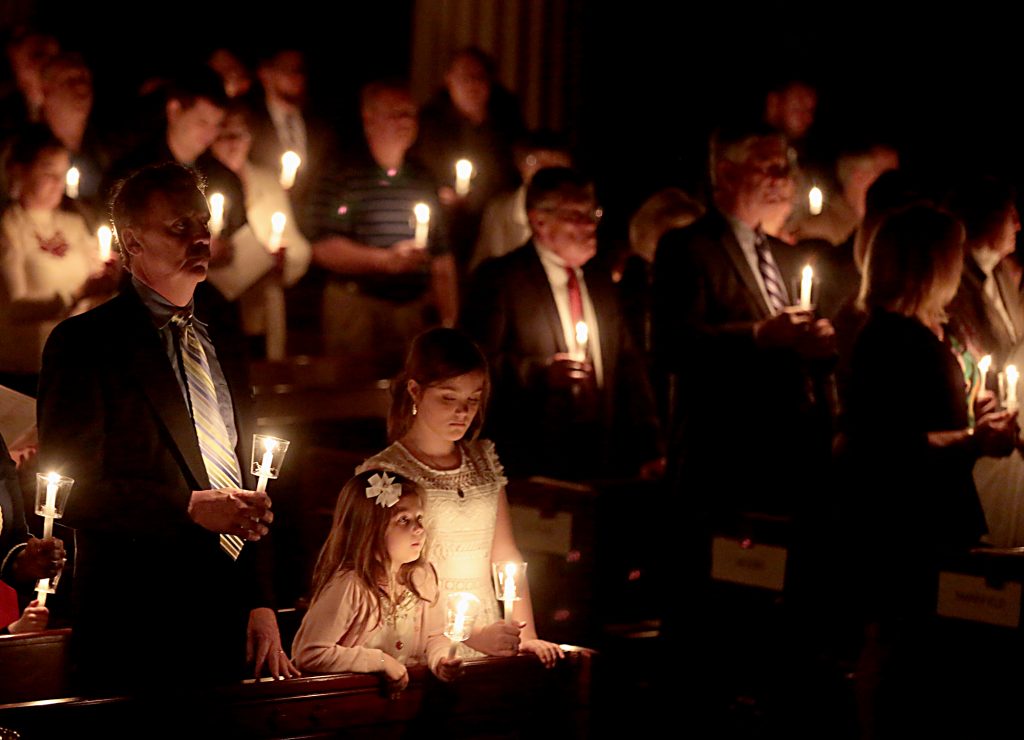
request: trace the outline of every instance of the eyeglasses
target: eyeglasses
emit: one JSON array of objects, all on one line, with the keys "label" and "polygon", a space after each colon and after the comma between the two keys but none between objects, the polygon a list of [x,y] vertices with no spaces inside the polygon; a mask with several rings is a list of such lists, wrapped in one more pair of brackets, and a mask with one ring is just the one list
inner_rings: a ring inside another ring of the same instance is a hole
[{"label": "eyeglasses", "polygon": [[598,225],[603,217],[603,210],[599,208],[580,210],[565,206],[561,207],[537,207],[539,211],[552,214],[559,220],[569,223],[582,225],[591,224]]}]

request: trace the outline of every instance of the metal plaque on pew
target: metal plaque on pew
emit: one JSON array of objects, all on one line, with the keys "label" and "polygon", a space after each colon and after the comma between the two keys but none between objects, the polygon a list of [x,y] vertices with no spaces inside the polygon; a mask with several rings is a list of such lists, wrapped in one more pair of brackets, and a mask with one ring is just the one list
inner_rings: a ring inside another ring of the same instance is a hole
[{"label": "metal plaque on pew", "polygon": [[711,575],[714,580],[767,589],[782,592],[784,583],[787,555],[787,549],[778,545],[755,544],[749,539],[739,539],[718,536],[712,540],[712,564]]},{"label": "metal plaque on pew", "polygon": [[939,584],[937,604],[937,612],[939,616],[984,623],[1015,629],[1019,627],[1022,595],[1022,584],[1017,581],[1005,581],[998,585],[992,583],[982,576],[942,571],[939,576]]}]

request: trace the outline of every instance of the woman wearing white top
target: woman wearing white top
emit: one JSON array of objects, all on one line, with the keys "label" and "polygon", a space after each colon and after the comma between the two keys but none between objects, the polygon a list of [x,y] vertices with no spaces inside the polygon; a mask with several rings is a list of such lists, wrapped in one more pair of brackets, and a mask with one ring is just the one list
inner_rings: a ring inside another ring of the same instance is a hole
[{"label": "woman wearing white top", "polygon": [[115,260],[100,261],[98,241],[80,214],[60,209],[69,162],[68,150],[47,130],[42,127],[29,129],[15,140],[8,155],[6,166],[14,200],[0,216],[0,337],[0,383],[34,395],[43,347],[51,329],[67,316],[85,311],[113,294],[120,269]]},{"label": "woman wearing white top", "polygon": [[[236,237],[236,251],[230,264],[211,270],[211,280],[217,286],[221,276],[242,291],[236,295],[228,295],[229,300],[237,298],[240,302],[244,331],[251,336],[266,335],[266,355],[270,359],[280,359],[286,355],[285,309],[283,287],[291,286],[307,272],[311,257],[311,249],[308,241],[298,228],[288,195],[279,182],[277,174],[249,161],[252,139],[245,108],[239,103],[230,108],[212,149],[214,156],[240,178],[244,189],[248,232],[270,255],[264,272],[252,262],[263,264],[263,256],[241,251]],[[284,229],[277,244],[273,244],[272,216],[279,212],[285,216]],[[240,260],[250,260],[250,265],[242,265]]]}]

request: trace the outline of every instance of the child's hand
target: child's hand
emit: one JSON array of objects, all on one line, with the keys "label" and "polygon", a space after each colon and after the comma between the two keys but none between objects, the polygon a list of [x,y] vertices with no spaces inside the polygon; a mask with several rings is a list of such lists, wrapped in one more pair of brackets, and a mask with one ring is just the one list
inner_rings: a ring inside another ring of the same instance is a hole
[{"label": "child's hand", "polygon": [[537,639],[523,641],[520,647],[520,651],[524,653],[531,653],[535,654],[546,668],[552,668],[560,658],[564,658],[564,654],[561,648],[556,644]]},{"label": "child's hand", "polygon": [[461,658],[454,658],[450,659],[446,658],[440,662],[435,671],[435,675],[441,680],[447,682],[452,682],[461,676],[463,667]]},{"label": "child's hand", "polygon": [[523,623],[509,624],[503,621],[498,621],[485,627],[471,637],[466,643],[474,649],[491,656],[500,657],[513,657],[518,654],[520,646],[520,633]]},{"label": "child's hand", "polygon": [[35,632],[44,630],[48,622],[48,609],[44,606],[39,606],[38,600],[33,600],[25,610],[20,618],[8,626],[8,630],[11,634]]},{"label": "child's hand", "polygon": [[400,692],[408,686],[409,680],[408,672],[406,667],[390,655],[383,653],[384,671],[388,683],[387,690],[391,699],[397,699]]}]

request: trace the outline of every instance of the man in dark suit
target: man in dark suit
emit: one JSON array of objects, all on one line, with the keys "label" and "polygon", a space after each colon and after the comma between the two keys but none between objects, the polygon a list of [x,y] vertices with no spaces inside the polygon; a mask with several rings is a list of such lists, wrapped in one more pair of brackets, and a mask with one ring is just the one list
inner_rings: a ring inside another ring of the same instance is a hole
[{"label": "man in dark suit", "polygon": [[653,343],[660,367],[676,376],[672,459],[682,491],[700,510],[726,520],[745,510],[788,515],[807,486],[821,483],[822,466],[828,459],[830,430],[818,363],[827,362],[833,353],[833,330],[827,319],[814,320],[812,312],[793,309],[806,256],[761,232],[762,221],[785,195],[791,174],[789,150],[782,135],[755,128],[719,132],[711,147],[715,208],[690,227],[669,232],[660,240],[654,266]]},{"label": "man in dark suit", "polygon": [[609,274],[594,262],[597,223],[600,216],[591,182],[569,168],[551,168],[537,172],[526,193],[526,205],[534,239],[509,254],[484,262],[474,275],[461,316],[462,325],[481,343],[492,364],[495,391],[488,424],[505,466],[514,474],[542,474],[575,479],[596,478],[607,475],[657,475],[663,466],[658,425],[644,362],[630,341]]},{"label": "man in dark suit", "polygon": [[40,456],[44,466],[76,480],[64,521],[76,530],[74,644],[84,690],[137,689],[186,679],[190,683],[237,679],[245,647],[255,659],[257,673],[265,662],[274,676],[285,677],[295,673],[282,649],[274,612],[267,543],[260,541],[272,519],[267,495],[245,490],[249,446],[248,389],[237,335],[213,320],[196,287],[205,279],[210,258],[209,209],[194,172],[175,163],[139,170],[116,191],[111,209],[115,230],[129,276],[120,295],[95,310],[58,325],[45,347],[39,397]]}]

